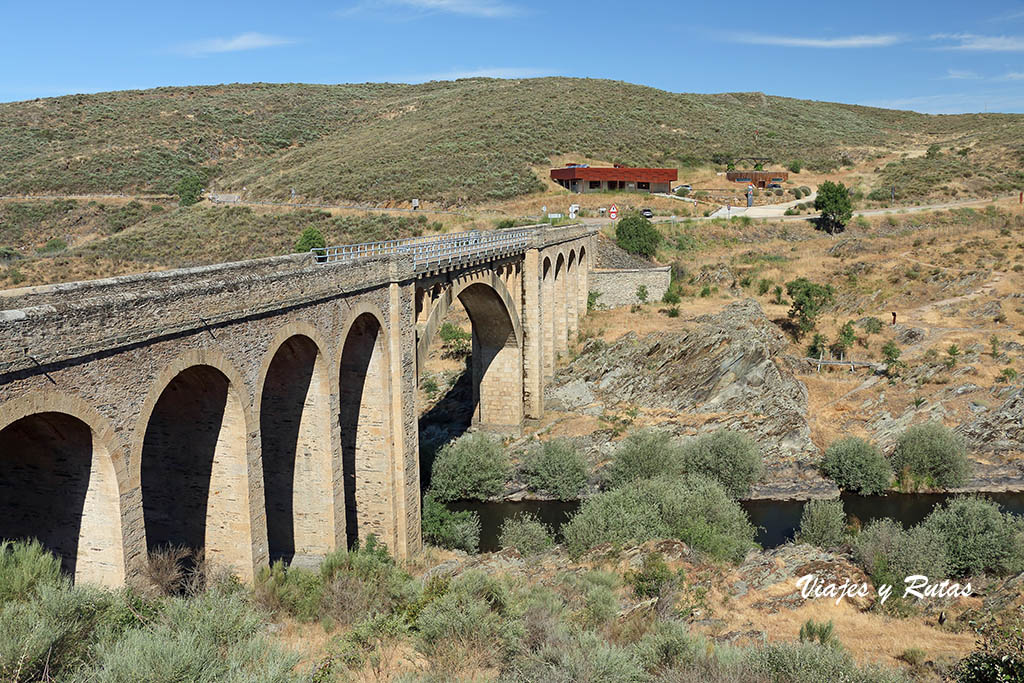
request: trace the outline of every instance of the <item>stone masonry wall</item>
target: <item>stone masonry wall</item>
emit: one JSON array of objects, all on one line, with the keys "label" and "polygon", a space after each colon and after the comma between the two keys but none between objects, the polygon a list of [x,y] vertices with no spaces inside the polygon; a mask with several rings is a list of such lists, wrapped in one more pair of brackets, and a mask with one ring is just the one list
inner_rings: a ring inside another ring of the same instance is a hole
[{"label": "stone masonry wall", "polygon": [[589,274],[589,290],[600,293],[597,305],[611,308],[631,305],[637,303],[636,293],[639,285],[645,285],[648,293],[648,301],[660,301],[671,283],[671,267],[661,268],[618,270],[591,270]]}]

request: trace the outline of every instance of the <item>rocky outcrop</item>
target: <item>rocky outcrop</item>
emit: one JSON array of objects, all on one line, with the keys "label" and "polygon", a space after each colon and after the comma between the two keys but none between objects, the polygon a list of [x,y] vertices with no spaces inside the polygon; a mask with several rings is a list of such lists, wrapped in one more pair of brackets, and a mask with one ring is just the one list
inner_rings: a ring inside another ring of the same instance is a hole
[{"label": "rocky outcrop", "polygon": [[1001,454],[1014,453],[1024,453],[1024,389],[1019,389],[1000,406],[981,415],[972,421],[960,426],[957,431],[964,436],[969,448],[972,452]]},{"label": "rocky outcrop", "polygon": [[[744,430],[761,445],[767,459],[805,458],[815,452],[807,419],[808,397],[806,388],[777,358],[787,345],[781,331],[766,318],[759,304],[752,299],[730,304],[717,314],[698,317],[692,330],[656,332],[641,338],[631,332],[609,345],[598,339],[587,342],[580,357],[555,377],[546,394],[553,406],[580,408],[582,401],[597,401],[604,407],[628,406],[695,417],[691,422],[699,433],[725,427]],[[682,425],[675,425],[680,433],[694,433]]]}]

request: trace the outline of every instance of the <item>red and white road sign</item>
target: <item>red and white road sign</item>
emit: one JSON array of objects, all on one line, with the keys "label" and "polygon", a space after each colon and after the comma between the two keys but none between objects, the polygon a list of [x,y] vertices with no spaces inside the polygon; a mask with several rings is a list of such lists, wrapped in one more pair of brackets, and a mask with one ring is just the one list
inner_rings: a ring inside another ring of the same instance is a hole
[{"label": "red and white road sign", "polygon": [[618,214],[618,210],[617,206],[613,204],[610,208],[608,214],[610,219],[615,220]]}]

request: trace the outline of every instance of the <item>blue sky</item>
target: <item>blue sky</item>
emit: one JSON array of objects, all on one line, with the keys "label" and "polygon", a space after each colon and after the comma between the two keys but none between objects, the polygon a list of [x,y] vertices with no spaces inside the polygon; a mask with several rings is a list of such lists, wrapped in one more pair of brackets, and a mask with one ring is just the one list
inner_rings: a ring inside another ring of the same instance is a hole
[{"label": "blue sky", "polygon": [[625,80],[676,92],[760,91],[778,95],[945,113],[972,111],[1024,112],[1024,1],[783,3],[671,2],[616,2],[562,3],[513,0],[340,0],[336,2],[247,3],[36,2],[4,0],[0,8],[0,101],[133,88],[254,81],[328,83],[380,81],[417,82],[474,76],[519,77],[558,75]]}]

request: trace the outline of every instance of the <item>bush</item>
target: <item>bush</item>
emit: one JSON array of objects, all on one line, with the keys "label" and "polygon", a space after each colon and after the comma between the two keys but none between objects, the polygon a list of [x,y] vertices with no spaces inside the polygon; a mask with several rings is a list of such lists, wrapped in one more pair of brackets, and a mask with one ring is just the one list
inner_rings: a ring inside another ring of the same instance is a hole
[{"label": "bush", "polygon": [[801,643],[816,643],[828,647],[842,647],[834,630],[834,625],[832,621],[824,622],[816,622],[812,619],[808,619],[801,627],[799,633],[799,639]]},{"label": "bush", "polygon": [[479,515],[471,511],[452,512],[429,493],[423,497],[423,505],[421,525],[424,541],[445,548],[462,550],[469,553],[476,553],[479,547],[480,529]]},{"label": "bush", "polygon": [[635,431],[618,445],[613,454],[612,462],[605,471],[605,481],[612,489],[641,479],[648,479],[667,474],[679,474],[682,470],[682,449],[669,432],[649,428]]},{"label": "bush", "polygon": [[662,302],[666,304],[673,305],[679,304],[681,301],[681,297],[677,292],[670,288],[665,293],[662,298]]},{"label": "bush", "polygon": [[56,254],[65,251],[68,245],[67,245],[66,241],[60,238],[52,238],[45,243],[45,245],[37,250],[38,254],[43,256]]},{"label": "bush", "polygon": [[722,429],[710,434],[701,436],[683,445],[682,452],[682,464],[685,472],[709,477],[719,482],[731,497],[740,498],[749,494],[751,487],[763,475],[763,460],[761,452],[753,441],[744,433]]},{"label": "bush", "polygon": [[632,254],[637,254],[649,258],[653,256],[663,239],[661,234],[650,221],[642,216],[637,212],[630,212],[618,221],[616,228],[616,241],[619,247]]},{"label": "bush", "polygon": [[720,484],[704,477],[687,476],[680,478],[662,478],[637,482],[587,499],[563,530],[566,545],[571,555],[578,556],[600,543],[611,543],[618,546],[661,538],[678,538],[694,548],[722,560],[738,561],[753,547],[755,531],[741,506],[728,496]]},{"label": "bush", "polygon": [[523,464],[523,469],[527,486],[531,491],[548,493],[560,500],[572,500],[577,498],[587,482],[588,468],[587,464],[574,445],[568,440],[554,439],[537,446],[527,454]]},{"label": "bush", "polygon": [[511,465],[502,445],[497,439],[482,433],[466,434],[457,440],[444,446],[437,455],[433,463],[431,481],[431,491],[437,500],[444,502],[462,499],[485,500],[501,493],[511,471]]},{"label": "bush", "polygon": [[553,545],[553,539],[550,529],[534,515],[526,514],[518,514],[505,520],[502,525],[499,537],[499,542],[502,548],[514,548],[522,555],[526,557],[538,554],[547,550]]},{"label": "bush", "polygon": [[954,498],[932,512],[921,525],[935,533],[944,543],[950,570],[954,576],[971,576],[983,573],[1012,574],[1024,571],[1024,520],[1009,513],[1001,513],[997,503],[978,497],[961,496]]},{"label": "bush", "polygon": [[881,332],[882,328],[882,322],[876,317],[871,316],[863,320],[862,325],[862,329],[869,334],[877,334]]},{"label": "bush", "polygon": [[326,247],[326,241],[320,230],[315,227],[310,226],[305,228],[298,239],[295,244],[295,253],[302,253],[308,252],[312,249]]},{"label": "bush", "polygon": [[838,499],[831,500],[812,500],[806,503],[802,512],[799,529],[796,538],[797,542],[810,544],[823,549],[833,548],[840,545],[844,542],[846,534],[846,517],[842,502]]},{"label": "bush", "polygon": [[264,636],[261,615],[248,606],[241,595],[212,592],[189,599],[174,599],[169,602],[156,622],[146,629],[135,629],[112,645],[101,647],[96,671],[89,679],[104,683],[127,683],[142,680],[160,681],[181,680],[207,681],[211,680],[298,681],[302,678],[293,670],[298,662],[297,654],[287,653]]},{"label": "bush", "polygon": [[464,330],[460,327],[450,322],[444,322],[438,332],[438,334],[442,342],[442,358],[461,359],[471,355],[472,350],[472,334]]},{"label": "bush", "polygon": [[887,489],[892,480],[893,472],[888,462],[879,450],[865,440],[855,437],[847,437],[832,443],[825,452],[821,465],[822,474],[834,481],[839,488],[866,495],[877,494]]},{"label": "bush", "polygon": [[192,206],[200,201],[205,183],[203,177],[197,174],[190,174],[181,178],[172,191],[179,196],[179,206]]},{"label": "bush", "polygon": [[892,465],[898,476],[932,487],[950,488],[964,485],[970,474],[971,466],[966,455],[966,449],[962,439],[941,423],[933,422],[910,427],[899,437],[892,459]]},{"label": "bush", "polygon": [[63,581],[59,562],[55,556],[43,548],[39,541],[34,539],[30,541],[0,541],[0,606],[11,600],[23,601],[30,599],[35,593],[38,587],[44,585],[59,585]]},{"label": "bush", "polygon": [[798,160],[795,160],[790,162],[788,169],[791,173],[798,174],[802,171],[802,162]]},{"label": "bush", "polygon": [[640,569],[636,572],[629,572],[625,578],[632,587],[636,595],[641,598],[659,597],[667,584],[672,580],[674,575],[666,563],[661,553],[653,552],[645,555]]},{"label": "bush", "polygon": [[469,571],[454,579],[445,592],[428,603],[417,616],[418,649],[433,660],[431,664],[445,671],[454,671],[464,668],[497,666],[513,652],[521,634],[521,625],[512,609],[511,597],[507,588],[496,579],[477,571]]},{"label": "bush", "polygon": [[823,647],[817,644],[805,643],[796,644],[776,643],[749,649],[743,653],[743,679],[775,681],[790,683],[819,683],[823,681],[841,681],[851,683],[894,683],[906,680],[900,672],[872,666],[859,669],[851,655],[844,649],[836,647]]},{"label": "bush", "polygon": [[948,561],[945,546],[941,537],[932,530],[919,526],[908,530],[891,518],[882,518],[868,523],[854,539],[854,556],[859,565],[871,576],[875,585],[885,582],[895,586],[902,585],[904,577],[917,574],[933,577],[946,577],[948,573]]},{"label": "bush", "polygon": [[791,308],[788,315],[796,324],[799,331],[803,334],[814,329],[817,317],[825,307],[834,303],[835,299],[835,291],[832,285],[820,285],[803,278],[799,278],[786,284],[786,292],[791,300]]}]

